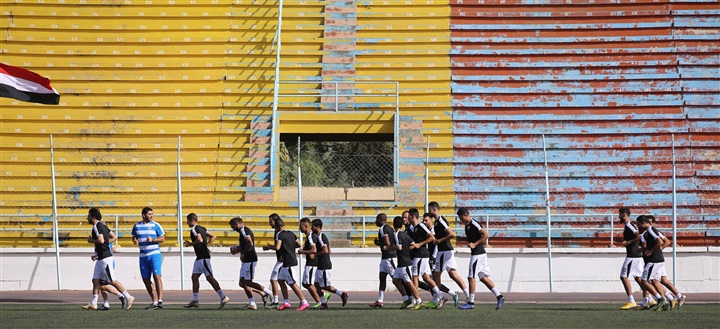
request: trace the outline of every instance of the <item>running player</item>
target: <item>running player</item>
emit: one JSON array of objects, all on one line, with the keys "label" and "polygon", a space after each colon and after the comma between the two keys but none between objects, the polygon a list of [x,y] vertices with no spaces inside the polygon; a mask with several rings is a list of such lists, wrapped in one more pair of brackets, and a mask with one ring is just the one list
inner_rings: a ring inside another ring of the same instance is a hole
[{"label": "running player", "polygon": [[464,241],[468,242],[468,246],[471,250],[471,256],[469,266],[468,280],[469,284],[469,298],[468,302],[460,307],[462,309],[474,309],[474,304],[476,287],[475,276],[494,294],[497,300],[496,307],[496,311],[501,308],[505,300],[505,298],[495,286],[494,282],[489,278],[491,274],[487,261],[487,254],[483,245],[488,238],[488,232],[478,221],[470,217],[468,209],[464,208],[460,208],[457,213],[462,224],[465,225],[465,237],[457,239],[460,241]]},{"label": "running player", "polygon": [[[332,286],[331,277],[332,264],[330,258],[331,249],[327,235],[322,232],[323,222],[319,219],[314,219],[312,222],[312,229],[317,236],[316,249],[317,247],[318,268],[316,275],[315,282],[318,292],[325,291],[336,294],[341,297],[342,304],[343,308],[346,304],[348,299],[348,294]],[[326,298],[321,305],[320,309],[328,309]]]},{"label": "running player", "polygon": [[462,290],[469,301],[469,291],[462,279],[457,272],[457,266],[454,254],[454,250],[450,241],[455,238],[455,233],[449,226],[449,224],[445,217],[440,214],[440,208],[438,203],[433,201],[428,204],[428,211],[435,216],[435,240],[432,242],[437,245],[438,250],[438,254],[433,272],[433,280],[439,285],[441,282],[442,272],[446,270],[450,277]]},{"label": "running player", "polygon": [[256,310],[257,306],[253,297],[253,292],[259,294],[262,298],[265,307],[272,298],[272,292],[261,285],[253,281],[254,279],[258,258],[255,249],[254,234],[250,228],[246,226],[241,217],[236,217],[230,220],[229,224],[232,229],[240,234],[239,239],[239,244],[231,248],[231,254],[235,255],[240,252],[241,266],[239,284],[244,290],[248,299],[248,303],[245,308],[251,310]]},{"label": "running player", "polygon": [[[417,288],[412,281],[412,274],[411,270],[412,264],[412,260],[410,256],[410,247],[413,242],[412,238],[403,231],[403,217],[394,217],[393,224],[395,231],[393,235],[393,240],[391,244],[381,246],[381,250],[395,250],[398,261],[398,267],[394,270],[393,277],[393,283],[403,297],[403,302],[400,308],[402,309],[406,308],[412,304],[414,300],[420,300]],[[418,303],[414,306],[420,309],[423,305]],[[409,291],[406,291],[406,286]]]},{"label": "running player", "polygon": [[283,263],[278,274],[278,281],[284,300],[283,304],[276,309],[280,310],[284,310],[292,307],[288,298],[288,293],[287,286],[288,284],[296,295],[301,301],[297,311],[302,311],[310,307],[309,303],[305,299],[295,279],[294,267],[298,265],[296,257],[296,248],[301,246],[297,236],[292,232],[285,229],[284,221],[278,217],[275,221],[275,228],[280,230],[277,235],[277,240],[275,245],[275,249],[281,252]]},{"label": "running player", "polygon": [[278,214],[274,213],[269,216],[269,223],[270,227],[274,229],[274,244],[268,244],[262,248],[264,251],[271,250],[275,250],[276,254],[276,262],[271,273],[270,280],[272,294],[273,298],[272,303],[268,306],[271,308],[276,308],[279,306],[278,299],[278,279],[279,271],[283,264],[283,260],[281,256],[281,252],[275,249],[275,245],[273,245],[277,243],[277,235],[280,231],[276,225],[276,220],[281,219]]},{"label": "running player", "polygon": [[318,265],[317,255],[316,257],[317,250],[316,246],[317,236],[312,230],[310,219],[306,217],[300,220],[299,227],[300,231],[306,236],[302,249],[298,250],[298,254],[304,254],[306,258],[302,280],[302,286],[309,291],[316,303],[312,308],[316,309],[321,307],[321,301],[314,283],[315,283],[315,277]]},{"label": "running player", "polygon": [[[666,274],[661,277],[660,283],[668,289],[669,291],[664,294],[670,302],[670,309],[677,307],[678,309],[682,307],[685,301],[686,297],[685,295],[681,294],[671,281],[668,280]],[[663,240],[663,249],[671,245],[671,241],[658,230],[659,235],[660,235]],[[656,221],[655,217],[652,215],[646,215],[654,229],[658,229],[655,225]],[[674,294],[674,299],[672,294]]]},{"label": "running player", "polygon": [[[141,212],[142,220],[134,225],[131,233],[133,243],[139,246],[140,252],[140,256],[139,260],[141,276],[146,289],[152,300],[152,304],[145,308],[149,310],[163,309],[162,299],[163,289],[162,273],[161,269],[162,263],[162,256],[159,244],[165,241],[165,234],[160,224],[153,220],[154,213],[151,207],[144,207]],[[156,283],[154,287],[151,279],[152,277]]]},{"label": "running player", "polygon": [[643,233],[641,237],[641,242],[643,246],[643,256],[645,261],[645,265],[642,276],[642,283],[652,296],[657,300],[657,304],[652,308],[655,310],[668,310],[670,306],[667,300],[663,297],[664,293],[664,289],[660,283],[661,277],[665,275],[664,257],[662,251],[664,241],[657,230],[653,228],[649,219],[645,216],[640,216],[637,220],[637,224]]},{"label": "running player", "polygon": [[630,219],[630,209],[626,207],[619,208],[619,218],[624,227],[622,244],[626,249],[626,256],[620,272],[620,278],[626,293],[628,300],[626,304],[621,307],[622,310],[634,309],[637,305],[634,298],[630,280],[628,278],[633,278],[641,287],[644,290],[641,280],[643,269],[642,253],[640,245],[640,233],[635,224]]},{"label": "running player", "polygon": [[[432,296],[432,300],[423,306],[430,308],[437,308],[442,296],[442,294],[431,277],[431,273],[429,265],[429,252],[426,246],[433,241],[434,237],[430,230],[425,224],[420,222],[419,218],[419,211],[415,208],[409,209],[409,221],[411,225],[412,237],[414,242],[410,248],[410,253],[413,258],[412,272],[413,276],[413,283],[417,288],[420,276],[429,285]],[[423,302],[419,299],[415,301],[416,307]],[[430,214],[425,214],[423,218],[433,216]]]},{"label": "running player", "polygon": [[199,305],[199,277],[204,274],[206,278],[220,298],[220,303],[218,309],[222,309],[230,300],[221,289],[218,282],[213,276],[210,252],[207,246],[215,241],[216,236],[202,226],[198,225],[198,219],[196,213],[191,213],[187,215],[187,224],[190,229],[190,241],[185,241],[183,246],[188,247],[193,246],[196,257],[194,264],[191,278],[193,287],[193,296],[191,302],[184,306],[186,308],[197,308]]},{"label": "running player", "polygon": [[[392,279],[395,269],[395,265],[392,259],[396,257],[395,249],[391,248],[391,238],[394,234],[394,230],[387,223],[387,216],[385,213],[381,213],[376,216],[375,225],[380,228],[378,232],[378,237],[375,241],[375,244],[379,246],[381,250],[381,261],[379,267],[379,282],[378,299],[368,306],[375,308],[383,308],[384,296],[386,288],[386,281],[388,274]],[[400,219],[402,225],[402,217]]]},{"label": "running player", "polygon": [[125,299],[124,305],[127,311],[130,309],[135,298],[130,295],[122,284],[115,278],[114,271],[114,260],[111,250],[110,243],[114,243],[117,239],[114,233],[102,222],[102,215],[98,208],[92,208],[88,210],[87,220],[93,227],[91,234],[87,239],[88,242],[94,245],[96,260],[93,272],[92,282],[93,286],[93,295],[90,303],[82,307],[84,310],[97,310],[97,303],[102,281],[108,282],[120,292]]}]

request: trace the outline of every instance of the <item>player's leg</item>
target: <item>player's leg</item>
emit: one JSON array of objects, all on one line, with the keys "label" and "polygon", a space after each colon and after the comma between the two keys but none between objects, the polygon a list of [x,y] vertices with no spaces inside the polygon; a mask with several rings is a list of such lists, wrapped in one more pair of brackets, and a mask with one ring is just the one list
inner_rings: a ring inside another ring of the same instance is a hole
[{"label": "player's leg", "polygon": [[163,262],[162,254],[155,254],[150,256],[152,264],[153,278],[155,282],[155,288],[157,293],[158,299],[158,307],[162,309],[163,290],[162,269],[161,271],[162,265],[162,260]]},{"label": "player's leg", "polygon": [[[195,266],[194,264],[194,269],[192,275],[191,274],[192,290],[193,292],[191,301],[187,304],[183,306],[186,308],[197,308],[199,305],[199,278],[201,274],[202,273],[196,273],[195,270]],[[195,264],[197,264],[198,260],[197,261],[196,259]]]},{"label": "player's leg", "polygon": [[276,262],[271,273],[270,282],[271,289],[273,297],[273,301],[271,305],[272,306],[274,306],[278,304],[278,280],[279,272],[282,266],[282,262]]},{"label": "player's leg", "polygon": [[321,303],[317,288],[315,286],[315,273],[317,268],[313,266],[305,266],[302,281],[302,286],[309,291],[310,295],[315,300],[317,308]]}]

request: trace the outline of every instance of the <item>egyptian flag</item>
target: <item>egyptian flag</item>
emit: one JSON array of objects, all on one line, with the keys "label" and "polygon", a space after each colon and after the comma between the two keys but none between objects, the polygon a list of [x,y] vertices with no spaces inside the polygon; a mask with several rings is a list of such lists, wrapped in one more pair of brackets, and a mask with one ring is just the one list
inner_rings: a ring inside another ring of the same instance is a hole
[{"label": "egyptian flag", "polygon": [[0,97],[13,98],[21,101],[45,104],[56,105],[59,103],[60,96],[56,90],[51,87],[50,80],[31,71],[21,68],[0,63]]}]

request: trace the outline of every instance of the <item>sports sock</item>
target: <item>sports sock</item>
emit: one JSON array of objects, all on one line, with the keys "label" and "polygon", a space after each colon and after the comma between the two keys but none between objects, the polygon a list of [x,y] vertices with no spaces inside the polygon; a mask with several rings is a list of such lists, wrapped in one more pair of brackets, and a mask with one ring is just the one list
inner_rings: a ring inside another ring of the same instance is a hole
[{"label": "sports sock", "polygon": [[419,298],[415,300],[415,304],[422,304],[422,300],[423,299]]},{"label": "sports sock", "polygon": [[126,289],[123,293],[122,291],[122,295],[126,297],[124,298],[128,298],[132,297]]},{"label": "sports sock", "polygon": [[105,300],[103,304],[104,307],[109,308],[110,306],[109,302],[106,300]]},{"label": "sports sock", "polygon": [[410,299],[412,303],[415,303],[416,300],[414,296],[409,296],[409,300]]},{"label": "sports sock", "polygon": [[380,290],[379,289],[378,297],[377,301],[381,303],[384,301],[384,291]]},{"label": "sports sock", "polygon": [[284,299],[284,303],[290,303],[288,299]]},{"label": "sports sock", "polygon": [[684,295],[683,295],[679,293],[676,295],[676,297],[678,300],[682,298]]},{"label": "sports sock", "polygon": [[279,301],[279,297],[276,295],[274,295],[273,298],[273,303],[278,303]]},{"label": "sports sock", "polygon": [[272,291],[267,288],[263,289],[263,291],[266,295],[270,296],[272,295]]},{"label": "sports sock", "polygon": [[226,296],[222,290],[221,289],[216,291],[219,296],[221,300],[225,298]]},{"label": "sports sock", "polygon": [[491,289],[491,291],[495,296],[496,297],[500,296],[501,294],[497,288],[498,287],[495,287]]},{"label": "sports sock", "polygon": [[306,299],[302,299],[300,304],[302,305],[307,304],[308,304],[308,303]]},{"label": "sports sock", "polygon": [[339,297],[340,296],[344,293],[340,290],[338,289],[336,289],[335,295],[336,293]]},{"label": "sports sock", "polygon": [[410,299],[410,296],[403,296],[403,301],[406,301]]},{"label": "sports sock", "polygon": [[198,293],[193,293],[192,301],[198,301],[199,295]]},{"label": "sports sock", "polygon": [[254,300],[255,299],[251,297],[250,299],[249,297],[249,303],[251,304],[255,304]]},{"label": "sports sock", "polygon": [[474,303],[475,299],[475,295],[473,294],[471,294],[468,299],[469,304],[470,303]]},{"label": "sports sock", "polygon": [[655,295],[655,299],[659,301],[661,299],[663,299],[662,295],[658,293]]},{"label": "sports sock", "polygon": [[628,298],[628,302],[632,304],[635,304],[636,303],[633,295],[629,295]]},{"label": "sports sock", "polygon": [[643,306],[647,306],[649,302],[649,298],[648,297],[644,297],[646,298],[643,298],[643,300],[641,304]]},{"label": "sports sock", "polygon": [[158,302],[157,301],[153,301],[152,305],[158,306],[156,305],[158,305]]},{"label": "sports sock", "polygon": [[432,287],[433,299],[437,299],[439,301],[440,298],[442,298],[442,293],[441,293],[439,288],[437,286],[433,288]]},{"label": "sports sock", "polygon": [[470,296],[468,288],[464,288],[466,289],[463,289],[463,292],[466,298],[469,298],[469,294]]},{"label": "sports sock", "polygon": [[446,292],[451,296],[454,297],[458,294],[454,291],[450,291]]},{"label": "sports sock", "polygon": [[158,303],[162,303],[163,302],[161,298],[160,300],[159,298]]},{"label": "sports sock", "polygon": [[94,294],[92,297],[91,304],[96,305],[98,300],[98,295]]},{"label": "sports sock", "polygon": [[669,292],[666,292],[665,296],[668,301],[672,301],[674,298],[671,292],[667,291]]}]

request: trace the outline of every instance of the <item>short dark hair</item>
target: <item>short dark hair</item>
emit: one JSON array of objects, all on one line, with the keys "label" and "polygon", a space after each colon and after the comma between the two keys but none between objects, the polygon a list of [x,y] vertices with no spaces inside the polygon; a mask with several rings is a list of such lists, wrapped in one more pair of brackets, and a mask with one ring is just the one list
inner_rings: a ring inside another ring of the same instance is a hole
[{"label": "short dark hair", "polygon": [[277,213],[273,213],[269,215],[269,219],[273,221],[278,221],[276,220],[281,219],[279,215]]},{"label": "short dark hair", "polygon": [[309,225],[311,224],[311,222],[309,218],[308,217],[304,217],[298,222],[301,223],[305,223]]},{"label": "short dark hair", "polygon": [[639,222],[643,222],[648,223],[650,222],[648,217],[644,215],[641,215],[637,217],[636,221]]},{"label": "short dark hair", "polygon": [[191,220],[197,222],[198,220],[198,218],[196,214],[195,213],[192,213],[188,214],[186,218],[189,220]]},{"label": "short dark hair", "polygon": [[654,223],[656,220],[654,216],[652,215],[646,215],[646,216],[651,223]]},{"label": "short dark hair", "polygon": [[94,207],[89,209],[88,213],[93,219],[102,220],[102,216],[100,210],[97,208]]},{"label": "short dark hair", "polygon": [[462,216],[469,215],[469,210],[466,208],[463,207],[458,209],[457,214],[458,216]]},{"label": "short dark hair", "polygon": [[142,210],[141,214],[144,215],[145,215],[149,212],[154,210],[153,209],[149,207],[144,207]]},{"label": "short dark hair", "polygon": [[423,219],[425,217],[433,218],[434,219],[436,218],[434,214],[430,213],[424,213],[423,215]]},{"label": "short dark hair", "polygon": [[232,218],[229,222],[230,226],[231,225],[234,223],[239,224],[243,223],[243,221],[241,217],[236,217]]},{"label": "short dark hair", "polygon": [[275,224],[275,228],[277,228],[284,227],[285,225],[283,220],[278,216],[277,219],[274,220]]},{"label": "short dark hair", "polygon": [[437,208],[439,209],[440,207],[438,203],[434,201],[428,203],[428,208]]},{"label": "short dark hair", "polygon": [[630,208],[628,207],[622,207],[619,209],[619,213],[622,214],[626,214],[628,216],[632,215],[631,214]]},{"label": "short dark hair", "polygon": [[412,208],[408,210],[408,212],[410,217],[419,218],[419,212],[417,208]]},{"label": "short dark hair", "polygon": [[312,226],[315,227],[321,228],[323,227],[323,223],[321,219],[316,219],[312,220]]},{"label": "short dark hair", "polygon": [[376,216],[376,220],[380,220],[379,221],[384,223],[387,222],[387,215],[384,213],[380,213]]},{"label": "short dark hair", "polygon": [[393,225],[395,229],[402,228],[404,223],[403,218],[400,216],[396,216],[393,221]]},{"label": "short dark hair", "polygon": [[409,212],[406,210],[405,212],[404,210],[402,214],[407,213],[408,213],[409,216]]}]

